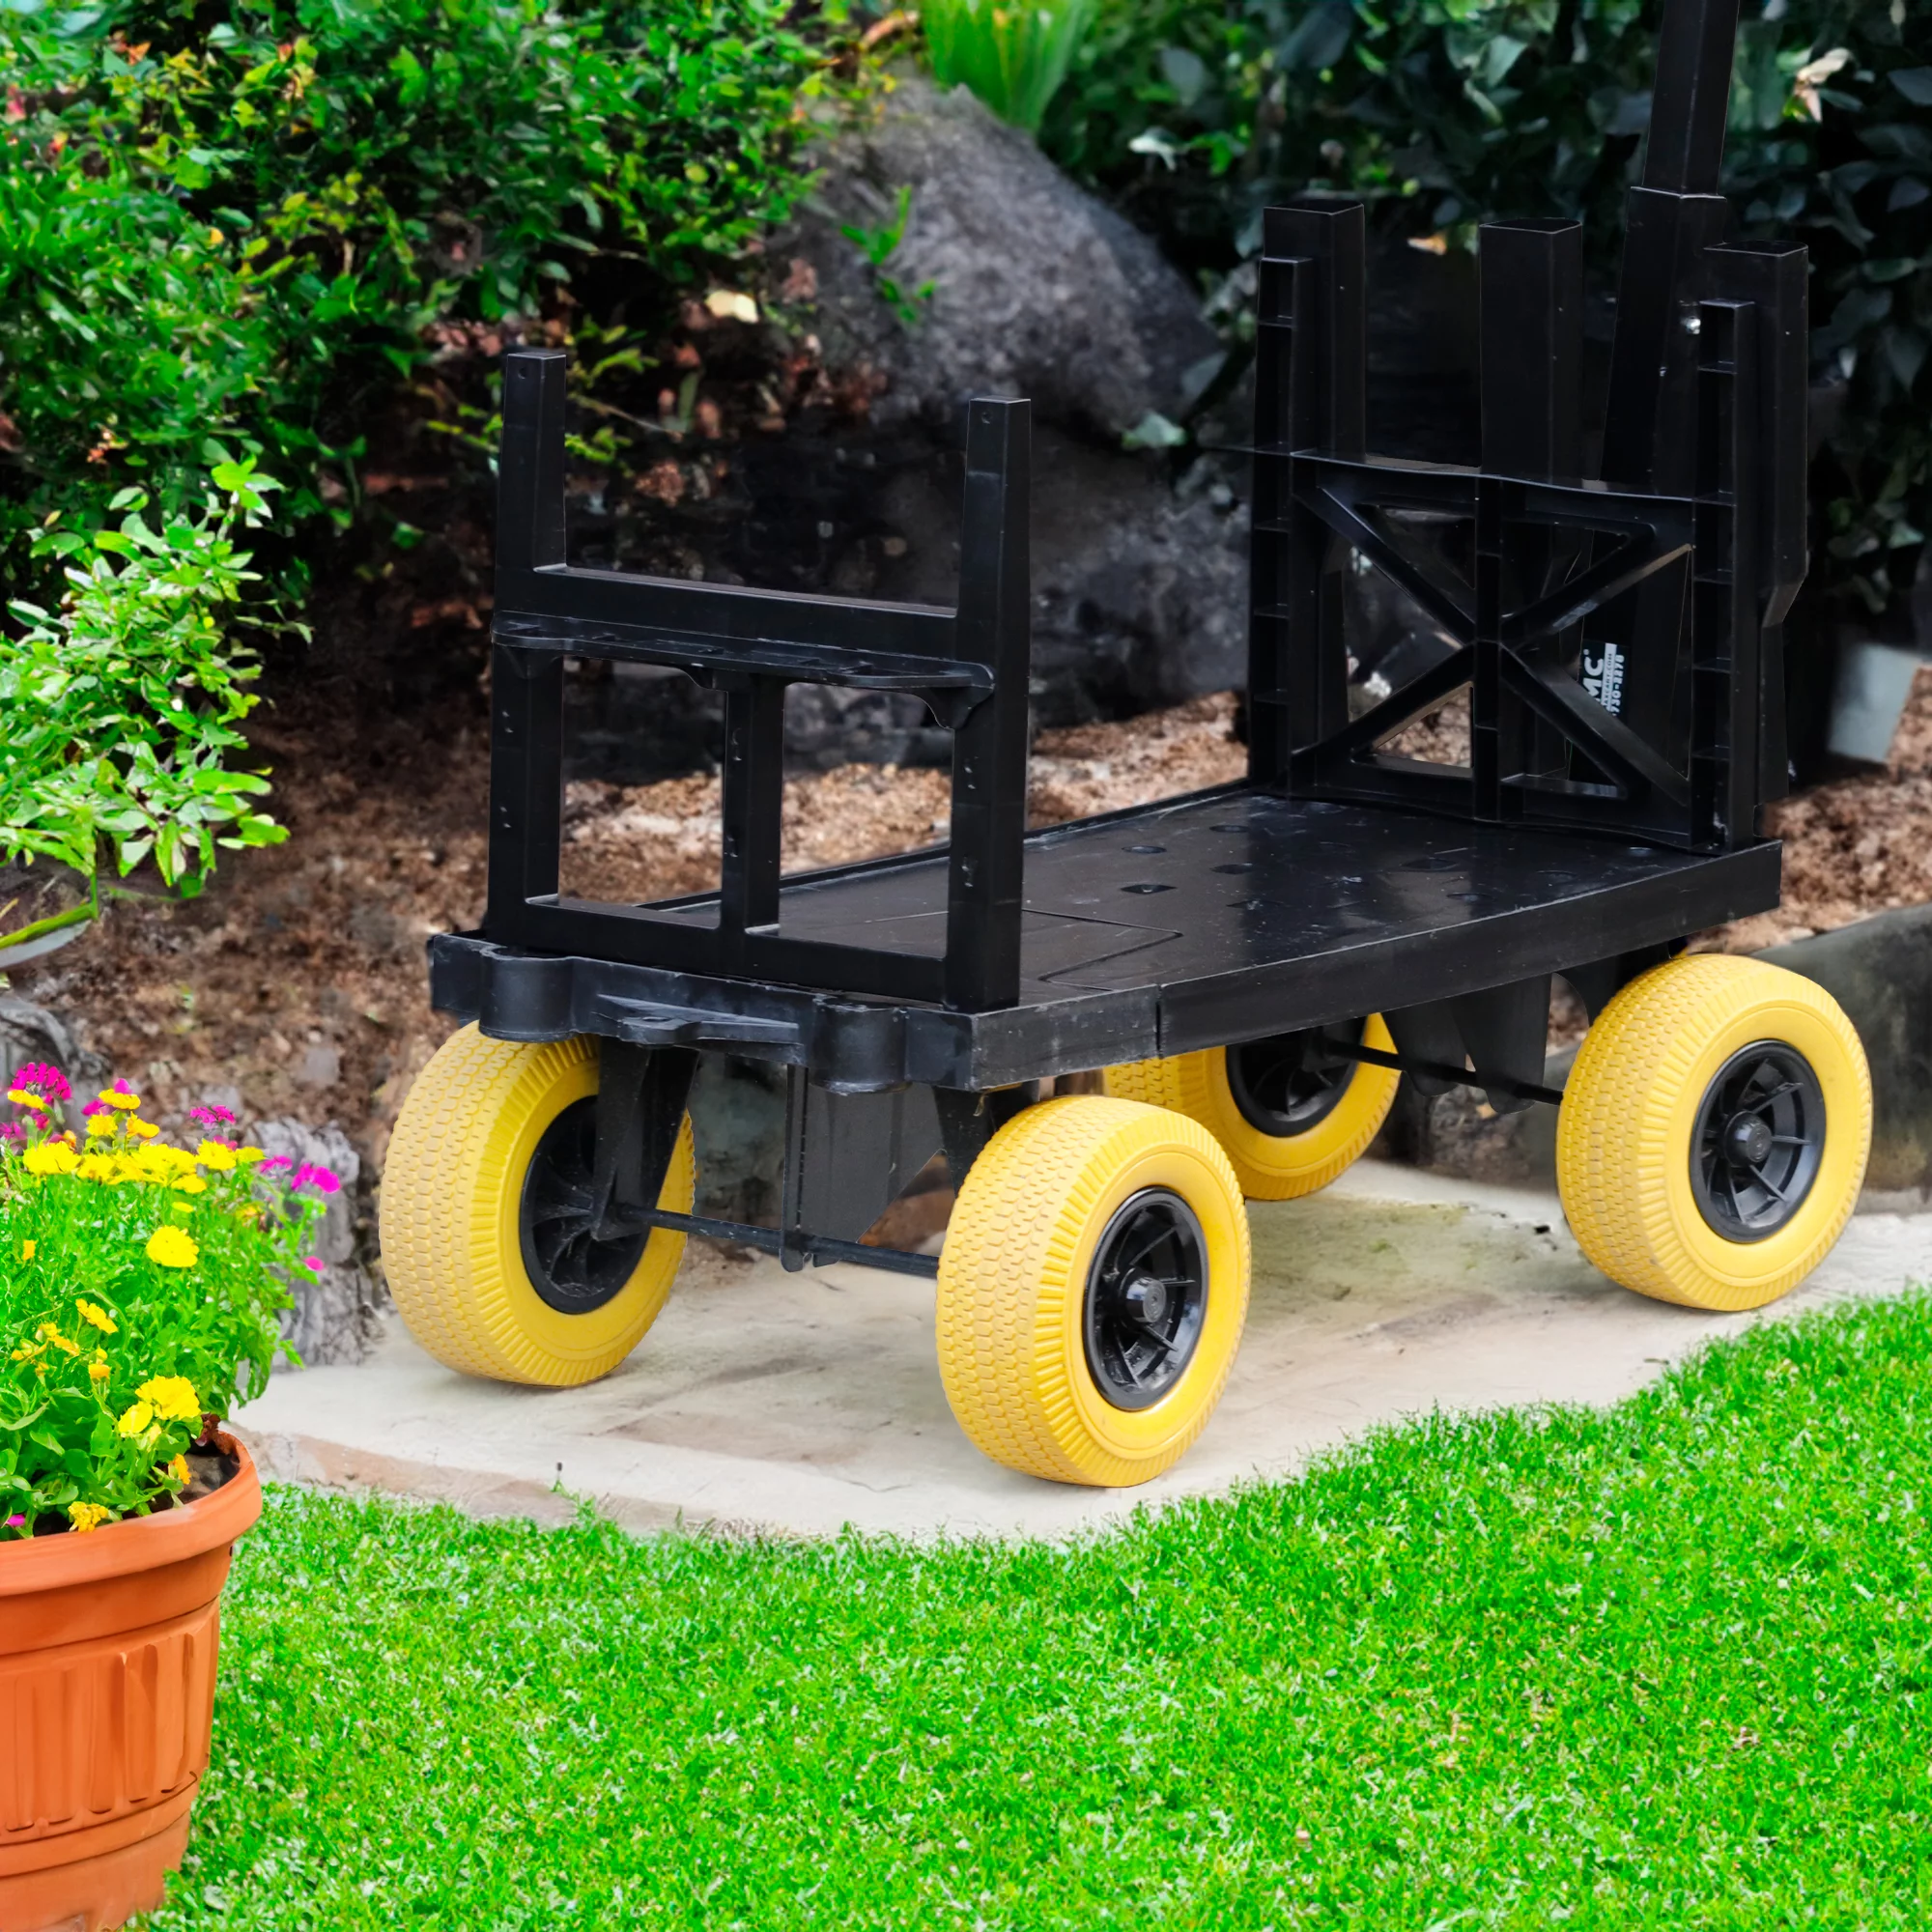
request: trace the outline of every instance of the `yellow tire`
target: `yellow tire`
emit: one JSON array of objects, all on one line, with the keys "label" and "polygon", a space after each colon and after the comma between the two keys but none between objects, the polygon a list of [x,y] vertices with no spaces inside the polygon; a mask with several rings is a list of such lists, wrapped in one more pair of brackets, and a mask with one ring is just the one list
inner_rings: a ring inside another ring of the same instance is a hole
[{"label": "yellow tire", "polygon": [[1725,954],[1672,959],[1640,976],[1618,993],[1585,1036],[1565,1091],[1556,1136],[1559,1191],[1572,1232],[1587,1258],[1612,1280],[1646,1295],[1710,1311],[1737,1311],[1762,1306],[1802,1282],[1833,1247],[1857,1202],[1869,1151],[1872,1115],[1869,1072],[1858,1036],[1833,999],[1813,981],[1763,962]]},{"label": "yellow tire", "polygon": [[938,1275],[937,1325],[940,1371],[953,1411],[970,1439],[995,1462],[1040,1478],[1109,1488],[1144,1483],[1173,1465],[1205,1427],[1221,1395],[1245,1323],[1251,1253],[1245,1208],[1228,1159],[1207,1129],[1173,1113],[1122,1099],[1074,1094],[1026,1109],[995,1135],[969,1172],[949,1226]]},{"label": "yellow tire", "polygon": [[[1293,1114],[1266,1105],[1243,1069],[1275,1043],[1264,1040],[1236,1048],[1222,1047],[1112,1066],[1104,1073],[1107,1094],[1170,1109],[1203,1124],[1216,1137],[1232,1163],[1244,1196],[1258,1200],[1285,1200],[1312,1193],[1332,1182],[1366,1151],[1379,1129],[1393,1102],[1402,1075],[1395,1069],[1355,1063],[1341,1079],[1301,1104],[1311,1120],[1289,1133],[1279,1129],[1293,1123]],[[1362,1044],[1390,1053],[1394,1042],[1378,1014],[1363,1022]]]},{"label": "yellow tire", "polygon": [[[394,1130],[382,1181],[381,1233],[384,1270],[398,1309],[415,1340],[441,1362],[466,1374],[526,1384],[567,1387],[599,1378],[623,1362],[663,1308],[685,1247],[685,1236],[660,1228],[627,1245],[581,1242],[552,1274],[539,1263],[548,1294],[533,1282],[523,1200],[540,1144],[546,1148],[546,1175],[557,1172],[554,1148],[579,1154],[598,1081],[598,1043],[585,1036],[547,1044],[516,1044],[485,1037],[470,1024],[446,1040],[414,1083]],[[691,1127],[683,1121],[659,1204],[669,1211],[690,1212],[696,1181]]]}]

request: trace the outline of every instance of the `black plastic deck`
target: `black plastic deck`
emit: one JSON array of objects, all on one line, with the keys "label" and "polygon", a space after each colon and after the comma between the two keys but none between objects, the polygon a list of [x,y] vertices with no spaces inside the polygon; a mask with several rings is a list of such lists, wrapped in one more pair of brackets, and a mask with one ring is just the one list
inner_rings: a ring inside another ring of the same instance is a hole
[{"label": "black plastic deck", "polygon": [[[453,935],[437,940],[437,1004],[512,1038],[621,1032],[627,999],[642,1010],[633,1031],[803,1064],[819,1083],[860,1092],[915,1080],[976,1090],[1237,1040],[1436,1000],[1635,950],[1777,903],[1780,846],[1769,841],[1723,854],[1692,855],[1574,834],[1468,824],[1384,807],[1281,798],[1241,786],[1035,833],[1027,838],[1019,999],[1010,1009],[968,1013],[879,996],[876,1003],[582,957],[559,960]],[[939,850],[787,879],[780,897],[781,931],[936,959],[944,944],[947,857]],[[716,923],[715,896],[655,907],[697,928]]]}]

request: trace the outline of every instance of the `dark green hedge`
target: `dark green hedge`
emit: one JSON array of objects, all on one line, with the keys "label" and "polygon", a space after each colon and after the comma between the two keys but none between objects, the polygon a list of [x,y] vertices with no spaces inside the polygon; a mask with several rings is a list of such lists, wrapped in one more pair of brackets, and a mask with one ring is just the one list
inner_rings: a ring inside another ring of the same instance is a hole
[{"label": "dark green hedge", "polygon": [[[1363,193],[1391,228],[1466,244],[1477,220],[1493,214],[1582,216],[1605,270],[1647,116],[1657,0],[1108,0],[1042,135],[1062,162],[1128,199],[1183,257],[1223,268],[1255,246],[1258,208],[1310,185]],[[1852,613],[1897,624],[1932,517],[1932,380],[1922,372],[1932,329],[1932,7],[1915,0],[1746,0],[1725,184],[1750,234],[1802,239],[1812,249],[1815,379],[1842,400],[1812,484],[1824,522],[1812,587]]]},{"label": "dark green hedge", "polygon": [[803,104],[826,68],[822,44],[791,26],[788,0],[179,0],[97,5],[6,0],[0,28],[0,546],[58,509],[71,522],[98,522],[115,489],[138,481],[168,502],[197,492],[211,439],[252,453],[292,487],[285,507],[298,519],[320,508],[319,465],[328,457],[350,472],[372,404],[431,355],[440,331],[566,305],[573,286],[599,277],[603,316],[660,321],[664,296],[783,214],[802,187],[796,157]]}]

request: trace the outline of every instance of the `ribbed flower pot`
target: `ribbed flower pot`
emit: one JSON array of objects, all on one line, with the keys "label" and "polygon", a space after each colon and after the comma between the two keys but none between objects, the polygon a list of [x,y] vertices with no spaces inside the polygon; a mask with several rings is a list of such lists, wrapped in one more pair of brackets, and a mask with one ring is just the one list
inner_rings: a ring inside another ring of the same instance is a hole
[{"label": "ribbed flower pot", "polygon": [[95,1530],[0,1544],[0,1932],[101,1932],[161,1903],[166,1875],[182,1861],[198,1780],[209,1760],[220,1597],[234,1542],[259,1519],[263,1499],[252,1461],[232,1437],[216,1436],[217,1447],[239,1458],[239,1468],[220,1488],[181,1508]]}]

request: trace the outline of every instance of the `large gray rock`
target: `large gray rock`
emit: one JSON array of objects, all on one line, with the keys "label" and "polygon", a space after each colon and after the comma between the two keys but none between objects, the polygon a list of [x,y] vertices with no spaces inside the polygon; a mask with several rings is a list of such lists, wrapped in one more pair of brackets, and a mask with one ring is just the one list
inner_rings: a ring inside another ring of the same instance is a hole
[{"label": "large gray rock", "polygon": [[[1001,123],[963,87],[949,93],[907,71],[874,126],[838,136],[819,157],[826,175],[791,252],[810,262],[818,279],[819,330],[830,366],[875,371],[888,384],[873,406],[880,422],[920,414],[935,425],[950,425],[961,401],[976,392],[1030,396],[1040,419],[1076,425],[1116,440],[1151,412],[1176,417],[1217,358],[1218,339],[1200,313],[1199,298],[1150,239],[1063,175],[1027,135]],[[883,270],[903,291],[933,290],[910,325],[879,293],[879,274],[840,229],[891,227],[901,188],[912,190],[904,234]]]},{"label": "large gray rock", "polygon": [[[68,1109],[70,1126],[80,1128],[80,1110],[108,1077],[108,1064],[101,1056],[82,1047],[70,1023],[58,1013],[14,994],[0,992],[0,1093],[10,1087],[19,1068],[32,1064],[53,1065],[69,1079],[72,1096]],[[0,1118],[13,1118],[13,1109],[5,1109]]]}]

